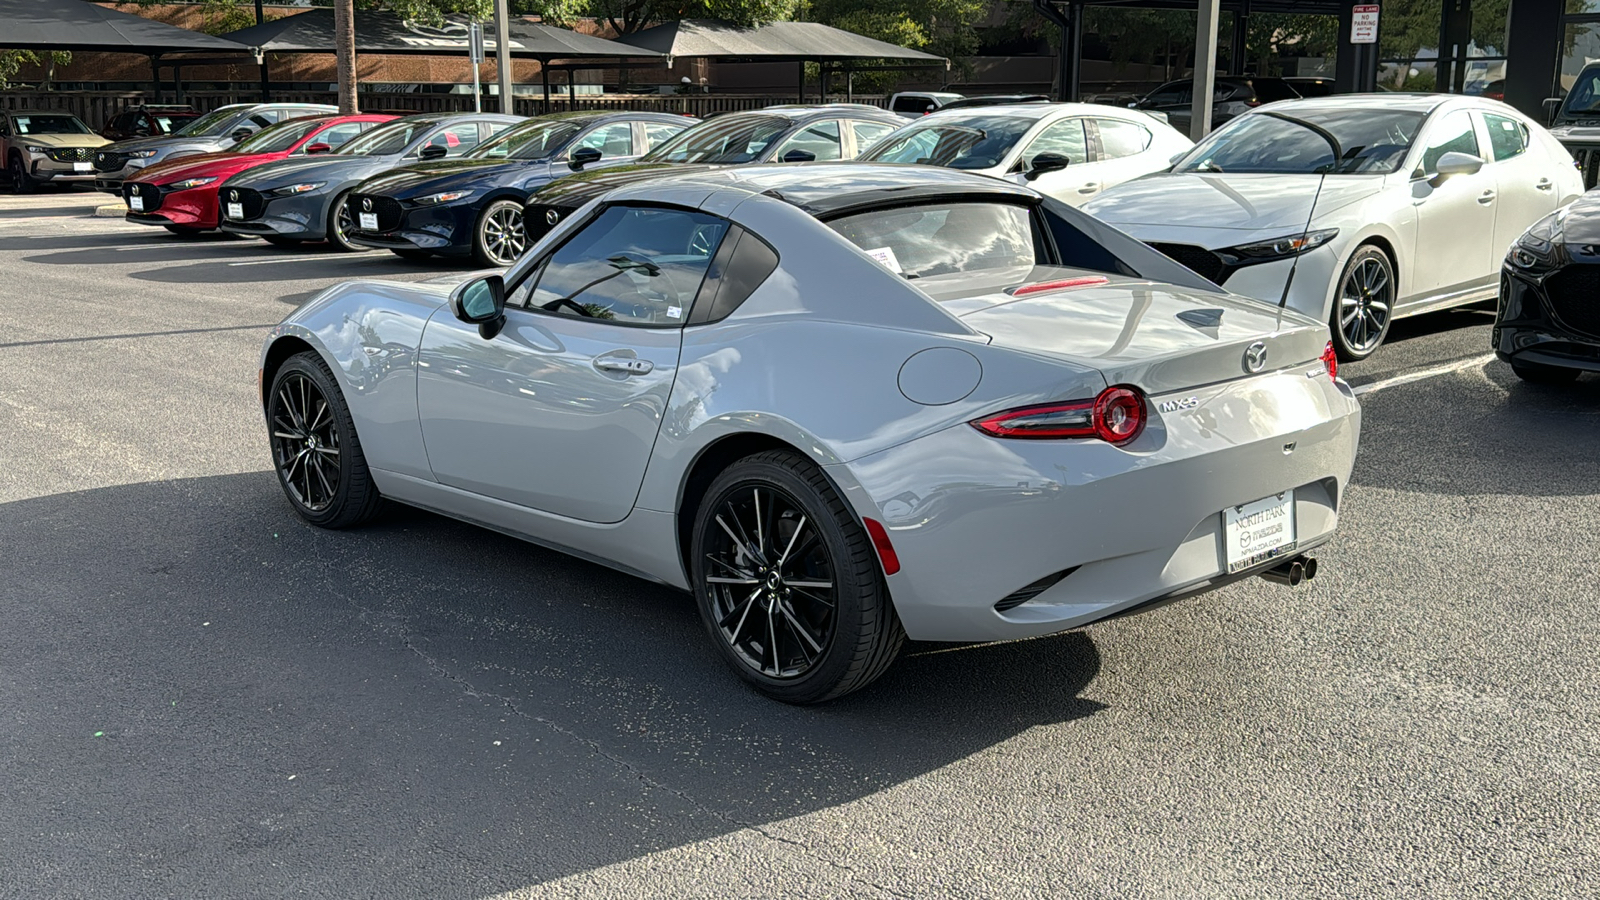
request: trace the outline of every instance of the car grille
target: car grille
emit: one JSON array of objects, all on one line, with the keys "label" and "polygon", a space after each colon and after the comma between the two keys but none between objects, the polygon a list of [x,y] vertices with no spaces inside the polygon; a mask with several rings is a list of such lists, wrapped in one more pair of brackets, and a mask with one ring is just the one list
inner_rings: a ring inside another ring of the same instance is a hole
[{"label": "car grille", "polygon": [[123,197],[126,202],[136,193],[143,199],[143,213],[152,212],[160,207],[162,198],[160,188],[153,184],[146,183],[124,182],[122,188]]},{"label": "car grille", "polygon": [[113,151],[99,151],[94,154],[94,165],[96,170],[100,172],[112,172],[122,169],[130,157],[128,153]]},{"label": "car grille", "polygon": [[59,162],[89,162],[95,157],[95,151],[90,148],[62,148],[47,150],[46,154],[49,159]]},{"label": "car grille", "polygon": [[389,232],[399,228],[403,215],[401,204],[396,198],[379,195],[360,195],[352,194],[347,202],[351,218],[359,225],[361,212],[372,213],[377,215],[378,232]]},{"label": "car grille", "polygon": [[1600,265],[1570,265],[1552,274],[1544,283],[1545,292],[1555,315],[1567,328],[1591,337],[1600,338]]},{"label": "car grille", "polygon": [[1582,175],[1584,186],[1586,190],[1593,188],[1600,179],[1600,148],[1594,147],[1568,147],[1574,158],[1576,166]]},{"label": "car grille", "polygon": [[226,204],[237,203],[242,207],[242,220],[253,220],[261,217],[265,207],[265,199],[261,193],[252,189],[244,188],[229,188],[220,195],[224,204],[224,211],[226,215]]},{"label": "car grille", "polygon": [[1213,252],[1196,245],[1165,243],[1151,243],[1151,247],[1216,284],[1222,284],[1231,273],[1226,263]]}]

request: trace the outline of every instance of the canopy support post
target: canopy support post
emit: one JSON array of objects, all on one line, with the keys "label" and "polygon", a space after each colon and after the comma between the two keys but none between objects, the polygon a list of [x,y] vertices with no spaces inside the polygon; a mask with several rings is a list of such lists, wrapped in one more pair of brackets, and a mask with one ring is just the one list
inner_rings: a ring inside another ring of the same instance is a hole
[{"label": "canopy support post", "polygon": [[805,61],[802,60],[797,63],[797,103],[803,105],[805,101]]},{"label": "canopy support post", "polygon": [[1191,113],[1190,135],[1192,140],[1199,141],[1210,131],[1215,86],[1216,48],[1219,28],[1220,0],[1199,0]]},{"label": "canopy support post", "polygon": [[575,69],[570,66],[566,69],[567,75],[568,101],[568,111],[572,111],[576,110],[575,101],[575,92],[574,81]]},{"label": "canopy support post", "polygon": [[[270,102],[270,74],[265,51],[257,50],[259,58],[260,98],[263,103]],[[264,24],[264,17],[263,0],[255,0],[255,17],[257,26]]]},{"label": "canopy support post", "polygon": [[155,103],[160,103],[161,99],[162,85],[162,79],[159,61],[160,57],[160,53],[150,54],[150,60],[153,83],[153,99]]},{"label": "canopy support post", "polygon": [[548,115],[551,111],[550,107],[551,101],[550,89],[549,66],[550,60],[542,57],[539,61],[541,69],[541,74],[543,90],[543,105],[541,109],[541,115]]},{"label": "canopy support post", "polygon": [[1240,7],[1233,14],[1229,66],[1228,70],[1230,75],[1243,76],[1246,70],[1247,42],[1248,27],[1250,18],[1250,0],[1241,0]]},{"label": "canopy support post", "polygon": [[509,13],[507,0],[495,0],[496,52],[500,98],[500,112],[507,114],[514,114],[513,86],[513,77],[510,53]]},{"label": "canopy support post", "polygon": [[847,68],[846,73],[846,102],[854,102],[853,93],[853,84],[854,68]]}]

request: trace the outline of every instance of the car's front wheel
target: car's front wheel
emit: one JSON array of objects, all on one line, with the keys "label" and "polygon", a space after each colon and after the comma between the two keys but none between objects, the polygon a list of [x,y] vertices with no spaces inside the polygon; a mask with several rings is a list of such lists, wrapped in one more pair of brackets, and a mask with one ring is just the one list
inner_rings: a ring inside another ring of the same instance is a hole
[{"label": "car's front wheel", "polygon": [[274,465],[280,484],[296,512],[309,523],[327,528],[347,528],[372,518],[382,501],[364,458],[349,409],[327,364],[314,352],[307,351],[289,358],[274,375],[266,408]]},{"label": "car's front wheel", "polygon": [[1580,370],[1538,363],[1513,361],[1511,367],[1515,375],[1520,379],[1531,383],[1544,384],[1558,384],[1573,381],[1579,376]]},{"label": "car's front wheel", "polygon": [[506,267],[514,264],[526,249],[527,242],[523,224],[522,204],[507,200],[499,200],[489,205],[480,216],[474,232],[473,253],[476,262],[485,266]]},{"label": "car's front wheel", "polygon": [[346,201],[349,195],[348,190],[336,197],[330,210],[327,228],[327,241],[335,250],[343,252],[357,252],[368,249],[353,243],[349,240],[349,234],[356,229],[356,223],[350,212]]},{"label": "car's front wheel", "polygon": [[20,194],[32,193],[38,185],[29,175],[20,155],[14,153],[10,158],[8,168],[11,184],[14,192]]},{"label": "car's front wheel", "polygon": [[1341,361],[1356,361],[1370,356],[1384,340],[1389,330],[1397,287],[1392,263],[1386,253],[1378,247],[1368,244],[1358,248],[1347,263],[1340,280],[1330,320],[1330,328],[1336,352]]},{"label": "car's front wheel", "polygon": [[906,639],[888,593],[875,551],[863,527],[813,463],[792,452],[769,451],[739,460],[716,477],[696,512],[691,553],[694,585],[703,624],[725,660],[748,682],[773,699],[800,704],[829,700],[865,686],[885,672]]}]

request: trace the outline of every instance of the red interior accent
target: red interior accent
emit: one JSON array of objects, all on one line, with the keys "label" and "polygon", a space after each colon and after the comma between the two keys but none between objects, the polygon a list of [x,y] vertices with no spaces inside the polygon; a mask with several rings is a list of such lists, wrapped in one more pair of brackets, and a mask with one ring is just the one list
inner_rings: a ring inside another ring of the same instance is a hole
[{"label": "red interior accent", "polygon": [[895,574],[900,571],[901,565],[886,530],[882,524],[872,518],[864,518],[863,521],[878,554],[886,576]]}]

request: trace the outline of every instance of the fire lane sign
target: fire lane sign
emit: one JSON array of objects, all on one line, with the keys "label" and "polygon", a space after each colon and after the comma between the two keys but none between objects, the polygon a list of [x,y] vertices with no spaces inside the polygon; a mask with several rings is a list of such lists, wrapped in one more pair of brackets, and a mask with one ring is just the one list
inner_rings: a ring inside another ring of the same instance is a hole
[{"label": "fire lane sign", "polygon": [[1352,7],[1352,20],[1350,40],[1352,44],[1372,44],[1377,42],[1380,10],[1380,6],[1376,4],[1356,5]]}]

